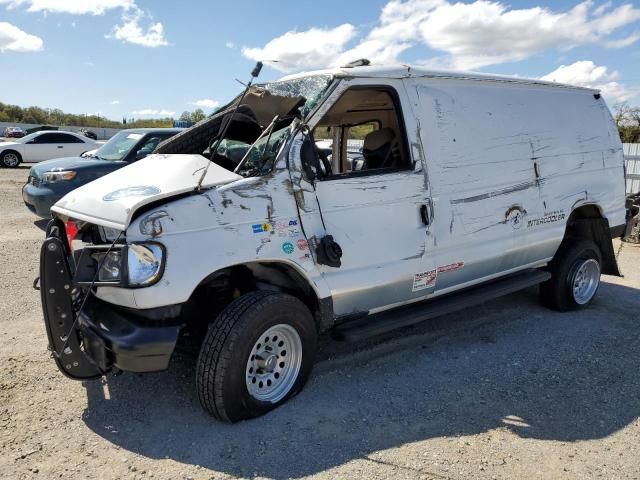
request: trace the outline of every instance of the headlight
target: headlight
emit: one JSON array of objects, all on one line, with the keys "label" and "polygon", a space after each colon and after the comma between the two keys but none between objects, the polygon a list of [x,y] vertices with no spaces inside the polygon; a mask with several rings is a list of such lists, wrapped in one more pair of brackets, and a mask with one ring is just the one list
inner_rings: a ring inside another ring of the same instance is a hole
[{"label": "headlight", "polygon": [[94,254],[94,258],[97,260],[98,264],[102,264],[98,274],[98,282],[119,282],[121,279],[121,271],[122,257],[121,250],[113,250],[108,253],[104,253]]},{"label": "headlight", "polygon": [[43,173],[42,178],[42,183],[55,183],[65,181],[71,181],[76,177],[77,173],[74,171],[51,171]]},{"label": "headlight", "polygon": [[[144,287],[152,285],[162,277],[166,257],[164,247],[157,243],[142,243],[116,246],[109,251],[105,246],[86,247],[82,250],[75,252],[76,257],[76,274],[74,280],[78,285],[109,285],[125,287]],[[97,267],[100,266],[97,276],[95,274]]]},{"label": "headlight", "polygon": [[158,281],[162,274],[164,255],[163,247],[160,244],[152,243],[146,244],[129,244],[127,251],[127,262],[128,286],[148,286]]}]

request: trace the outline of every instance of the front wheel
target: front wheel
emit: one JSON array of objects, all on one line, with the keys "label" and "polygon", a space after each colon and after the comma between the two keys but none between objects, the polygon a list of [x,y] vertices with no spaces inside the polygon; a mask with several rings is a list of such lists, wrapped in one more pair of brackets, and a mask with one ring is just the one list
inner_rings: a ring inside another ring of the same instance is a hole
[{"label": "front wheel", "polygon": [[589,240],[579,240],[574,243],[561,248],[550,265],[551,279],[540,285],[540,294],[542,303],[549,308],[561,311],[574,310],[588,305],[594,297],[599,287],[602,263],[600,250],[594,242]]},{"label": "front wheel", "polygon": [[21,157],[17,152],[11,151],[5,151],[0,156],[0,165],[9,168],[14,168],[18,166],[21,162]]},{"label": "front wheel", "polygon": [[200,403],[213,416],[224,421],[233,422],[259,416],[279,406],[301,390],[310,374],[315,355],[317,338],[314,320],[308,308],[298,299],[289,295],[272,292],[251,292],[239,298],[226,307],[210,327],[202,346],[198,359],[196,381]]}]

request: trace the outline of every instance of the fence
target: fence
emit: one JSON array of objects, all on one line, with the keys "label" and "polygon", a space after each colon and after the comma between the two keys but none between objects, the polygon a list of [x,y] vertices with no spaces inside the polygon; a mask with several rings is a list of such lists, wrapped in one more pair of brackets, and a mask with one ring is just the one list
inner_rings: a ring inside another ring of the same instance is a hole
[{"label": "fence", "polygon": [[626,178],[626,194],[633,194],[640,193],[640,144],[630,143],[624,143],[623,148],[626,171],[625,180]]},{"label": "fence", "polygon": [[[59,130],[80,133],[81,128],[86,128],[96,133],[98,140],[107,140],[120,131],[120,129],[112,128],[97,128],[91,127],[69,126],[58,126]],[[0,136],[2,136],[5,128],[10,126],[19,127],[26,131],[28,129],[42,126],[42,124],[9,123],[5,122],[0,122]]]}]

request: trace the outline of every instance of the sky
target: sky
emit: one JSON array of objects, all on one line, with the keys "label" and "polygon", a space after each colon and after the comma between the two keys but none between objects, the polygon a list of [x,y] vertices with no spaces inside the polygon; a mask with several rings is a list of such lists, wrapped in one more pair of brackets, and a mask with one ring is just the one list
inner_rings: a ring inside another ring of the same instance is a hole
[{"label": "sky", "polygon": [[246,82],[256,60],[266,61],[259,81],[275,80],[285,74],[340,65],[362,57],[378,64],[410,64],[438,70],[467,70],[529,77],[599,88],[610,106],[622,101],[640,106],[640,1],[494,0],[322,0],[232,1],[200,0],[0,0],[0,102],[59,109],[71,113],[99,114],[112,119],[179,116],[182,111],[202,108],[207,113],[230,99],[243,88],[235,79]]}]

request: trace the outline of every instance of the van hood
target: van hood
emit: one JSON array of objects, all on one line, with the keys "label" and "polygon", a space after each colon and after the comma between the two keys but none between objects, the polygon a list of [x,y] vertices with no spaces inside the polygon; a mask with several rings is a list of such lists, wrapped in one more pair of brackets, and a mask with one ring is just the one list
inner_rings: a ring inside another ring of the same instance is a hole
[{"label": "van hood", "polygon": [[151,155],[83,186],[67,194],[51,208],[53,212],[76,219],[124,231],[128,226],[137,209],[150,203],[194,190],[205,168],[209,165],[208,171],[202,183],[202,188],[210,188],[229,183],[244,178],[221,167],[200,155],[177,155]]}]

